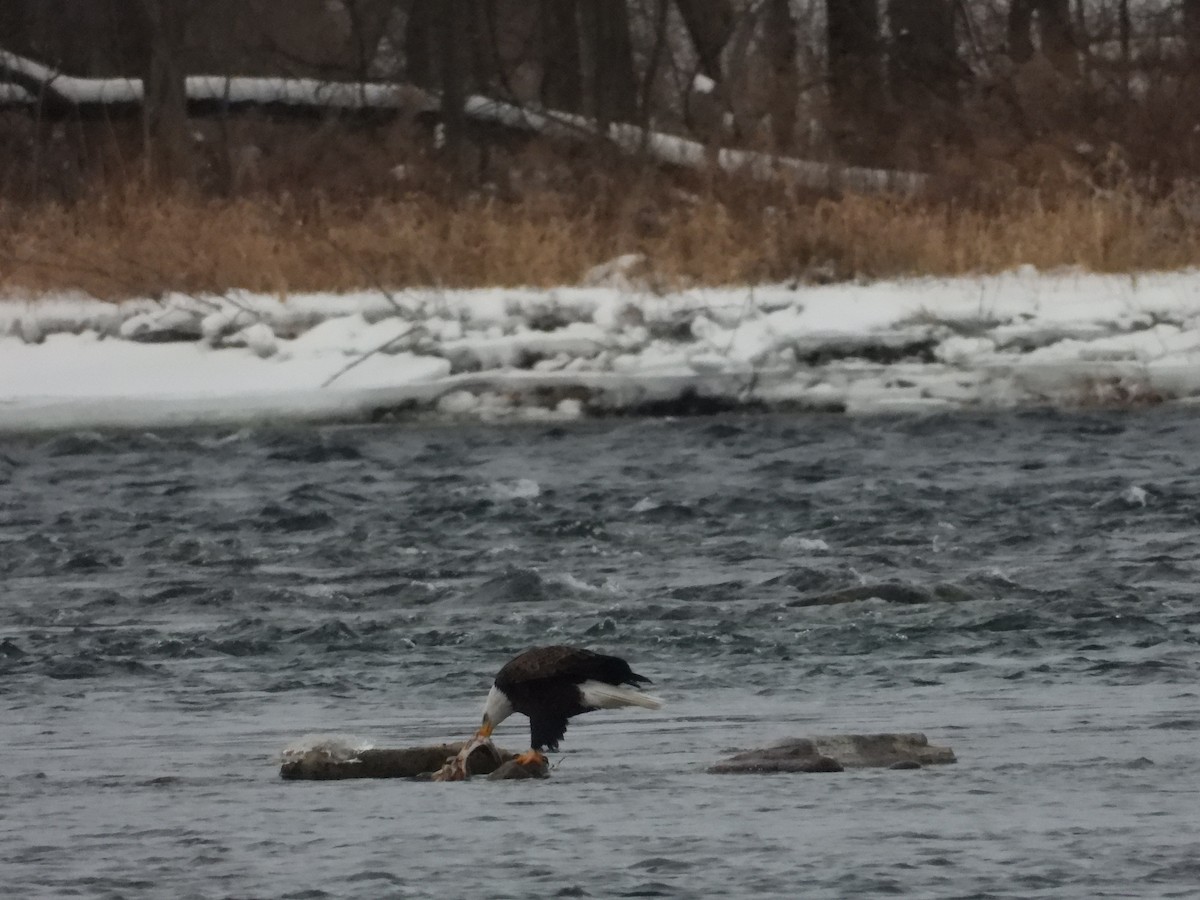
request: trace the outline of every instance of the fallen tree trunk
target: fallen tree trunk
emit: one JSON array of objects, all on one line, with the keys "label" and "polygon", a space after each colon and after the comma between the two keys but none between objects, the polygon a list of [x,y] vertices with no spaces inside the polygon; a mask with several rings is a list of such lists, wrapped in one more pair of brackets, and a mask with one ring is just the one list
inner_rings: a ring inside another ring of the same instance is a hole
[{"label": "fallen tree trunk", "polygon": [[[460,742],[395,749],[353,749],[340,742],[322,741],[306,749],[286,752],[279,772],[284,780],[336,780],[370,778],[378,779],[461,780],[477,776],[485,776],[490,780],[515,780],[546,777],[548,773],[543,765],[519,762],[513,752],[497,748],[489,741],[475,744],[464,760],[458,758],[466,743]],[[446,777],[452,760],[461,766],[453,777]]]},{"label": "fallen tree trunk", "polygon": [[[203,115],[231,107],[288,108],[320,114],[336,111],[375,110],[394,113],[435,111],[438,107],[437,97],[421,88],[400,84],[328,82],[310,78],[240,77],[190,75],[185,80],[188,109],[190,115]],[[99,116],[109,117],[140,112],[145,96],[143,80],[135,78],[84,78],[66,75],[48,66],[0,49],[0,77],[23,91],[24,98],[13,91],[5,100],[21,104],[39,103],[45,115],[77,114],[85,118]]]},{"label": "fallen tree trunk", "polygon": [[[285,780],[335,780],[357,778],[410,778],[432,773],[441,768],[448,758],[455,756],[463,746],[462,742],[400,749],[365,749],[350,757],[317,747],[282,762],[280,773]],[[482,753],[478,765],[482,768],[487,768],[489,757]],[[491,768],[486,772],[476,770],[476,774],[489,774]]]},{"label": "fallen tree trunk", "polygon": [[[477,95],[465,99],[464,110],[467,119],[576,143],[607,142],[625,155],[643,156],[661,164],[691,169],[715,168],[761,180],[786,180],[805,188],[824,191],[847,190],[859,192],[917,194],[928,188],[928,174],[840,165],[740,149],[713,148],[695,140],[617,122],[604,127],[588,117],[550,110],[535,110]],[[186,78],[188,115],[212,114],[234,108],[274,109],[301,115],[319,115],[331,112],[394,115],[399,113],[437,115],[441,100],[436,94],[409,84],[329,82],[305,79],[192,75]],[[141,79],[98,79],[67,76],[37,62],[0,49],[0,76],[25,93],[9,90],[0,99],[23,104],[40,103],[43,115],[74,115],[102,117],[140,113],[145,93]]]}]

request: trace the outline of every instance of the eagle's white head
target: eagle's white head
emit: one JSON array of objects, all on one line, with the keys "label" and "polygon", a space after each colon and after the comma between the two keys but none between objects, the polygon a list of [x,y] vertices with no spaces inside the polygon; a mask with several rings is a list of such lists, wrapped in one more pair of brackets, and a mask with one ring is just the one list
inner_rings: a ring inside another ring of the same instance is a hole
[{"label": "eagle's white head", "polygon": [[484,707],[482,721],[478,736],[489,737],[495,728],[504,720],[513,714],[514,710],[513,706],[506,694],[493,684],[488,694]]}]

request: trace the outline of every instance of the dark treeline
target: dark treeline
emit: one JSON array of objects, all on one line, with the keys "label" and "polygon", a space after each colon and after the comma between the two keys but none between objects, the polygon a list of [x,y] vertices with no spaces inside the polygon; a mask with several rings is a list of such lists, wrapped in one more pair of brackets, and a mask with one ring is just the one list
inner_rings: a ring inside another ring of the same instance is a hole
[{"label": "dark treeline", "polygon": [[142,134],[154,171],[175,178],[190,174],[194,151],[183,80],[187,74],[271,75],[410,84],[439,94],[446,146],[455,153],[473,139],[463,101],[472,94],[583,115],[599,123],[630,122],[726,145],[877,165],[935,170],[948,155],[990,152],[1003,156],[1034,144],[1059,145],[1065,152],[1111,157],[1114,147],[1133,170],[1191,173],[1198,163],[1200,0],[339,0],[6,0],[0,7],[0,47],[74,75],[92,77],[128,76],[146,79]]}]

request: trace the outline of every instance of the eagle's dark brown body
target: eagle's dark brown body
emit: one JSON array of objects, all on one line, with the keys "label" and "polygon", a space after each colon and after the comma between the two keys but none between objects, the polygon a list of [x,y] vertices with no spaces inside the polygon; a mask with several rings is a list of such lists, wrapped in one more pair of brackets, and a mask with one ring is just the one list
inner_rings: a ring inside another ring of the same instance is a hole
[{"label": "eagle's dark brown body", "polygon": [[[530,721],[531,747],[535,750],[555,750],[566,732],[568,718],[606,706],[638,705],[656,709],[662,702],[621,686],[637,687],[651,680],[633,672],[627,662],[617,657],[601,654],[582,648],[566,646],[546,646],[528,650],[508,662],[495,677],[495,689],[503,693],[515,711],[527,715]],[[594,699],[589,704],[589,692],[603,691],[605,685],[615,689],[611,703],[597,704]]]}]

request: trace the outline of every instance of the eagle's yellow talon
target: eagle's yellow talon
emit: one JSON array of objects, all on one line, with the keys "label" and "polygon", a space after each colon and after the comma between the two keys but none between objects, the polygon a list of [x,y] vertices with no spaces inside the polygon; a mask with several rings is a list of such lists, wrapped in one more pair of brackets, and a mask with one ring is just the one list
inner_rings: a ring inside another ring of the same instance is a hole
[{"label": "eagle's yellow talon", "polygon": [[531,749],[515,757],[513,761],[520,765],[525,766],[535,765],[540,767],[548,765],[548,760],[546,756],[535,749]]}]

